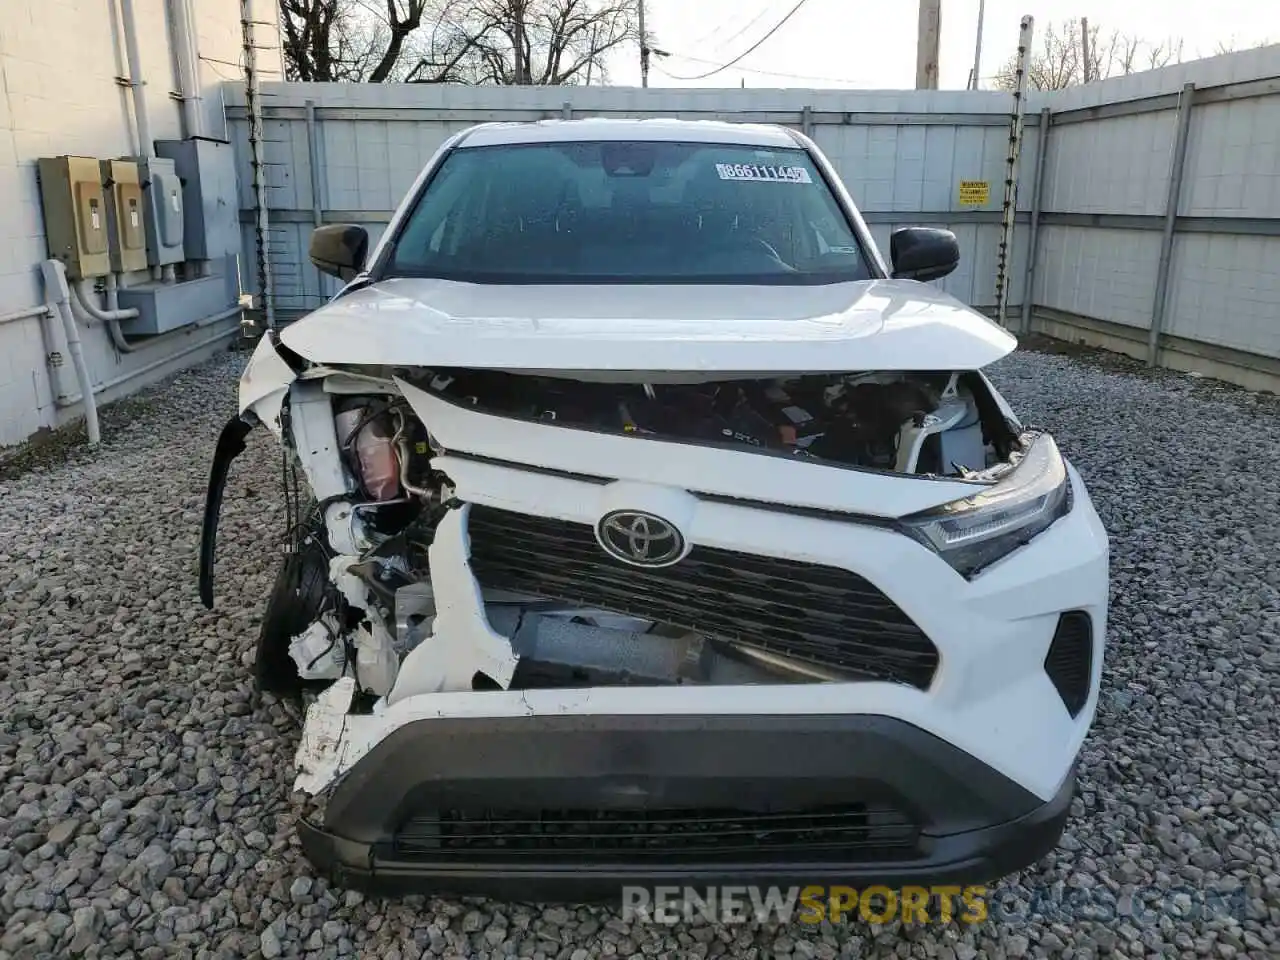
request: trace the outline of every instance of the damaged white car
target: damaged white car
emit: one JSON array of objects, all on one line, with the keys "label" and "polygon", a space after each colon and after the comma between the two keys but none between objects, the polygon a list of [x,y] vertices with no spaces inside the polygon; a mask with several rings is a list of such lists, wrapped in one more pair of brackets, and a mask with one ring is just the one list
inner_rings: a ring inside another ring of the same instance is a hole
[{"label": "damaged white car", "polygon": [[323,801],[323,812],[300,826],[306,854],[343,885],[559,900],[631,883],[988,881],[1034,861],[1058,842],[1073,795],[1076,759],[1095,710],[1107,617],[1109,543],[1083,484],[1048,433],[1022,424],[982,371],[1016,346],[1006,331],[924,282],[952,272],[960,255],[952,233],[920,227],[896,231],[887,264],[831,165],[809,139],[786,128],[701,122],[587,120],[477,126],[454,137],[431,160],[373,249],[361,226],[320,226],[312,237],[311,260],[347,284],[328,305],[261,340],[240,381],[240,412],[218,441],[205,516],[200,593],[212,606],[215,532],[227,469],[255,423],[273,432],[285,449],[290,548],[263,619],[256,664],[261,688],[309,695],[296,785]]}]

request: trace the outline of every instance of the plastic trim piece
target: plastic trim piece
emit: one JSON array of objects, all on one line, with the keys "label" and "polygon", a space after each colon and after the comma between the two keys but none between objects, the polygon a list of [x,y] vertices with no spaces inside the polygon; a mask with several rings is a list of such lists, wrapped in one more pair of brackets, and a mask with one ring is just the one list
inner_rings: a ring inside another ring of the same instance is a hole
[{"label": "plastic trim piece", "polygon": [[245,439],[257,421],[251,414],[244,414],[233,418],[226,423],[218,439],[211,468],[203,519],[199,566],[199,591],[201,600],[206,608],[213,609],[213,574],[216,550],[216,538],[225,487],[231,464],[245,449]]},{"label": "plastic trim piece", "polygon": [[[1076,782],[1073,768],[1047,803],[971,756],[907,722],[877,716],[531,716],[495,719],[432,719],[406,724],[358,761],[333,790],[323,824],[302,820],[299,835],[308,858],[339,884],[384,892],[482,893],[543,901],[617,895],[620,884],[750,882],[985,882],[1033,863],[1055,846],[1065,824]],[[473,862],[455,857],[399,854],[392,843],[396,832],[413,809],[489,807],[563,807],[572,809],[669,807],[685,809],[735,807],[781,810],[882,798],[911,813],[923,832],[917,849],[906,859],[883,862],[860,861],[855,852],[834,850],[822,861],[788,857],[785,847],[736,863],[667,863],[652,857],[588,864],[547,853]]]}]

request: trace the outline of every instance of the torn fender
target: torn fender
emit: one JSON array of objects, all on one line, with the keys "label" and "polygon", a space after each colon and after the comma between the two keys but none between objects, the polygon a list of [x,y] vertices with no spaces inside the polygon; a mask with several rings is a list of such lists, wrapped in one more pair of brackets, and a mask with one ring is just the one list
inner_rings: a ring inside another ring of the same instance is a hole
[{"label": "torn fender", "polygon": [[241,415],[252,413],[281,441],[283,435],[282,408],[290,387],[301,372],[300,367],[281,354],[278,348],[278,338],[272,330],[259,340],[239,380],[239,408]]},{"label": "torn fender", "polygon": [[519,658],[513,649],[509,638],[494,631],[487,618],[481,588],[472,575],[470,565],[470,542],[465,528],[471,505],[464,504],[446,515],[438,524],[429,550],[430,580],[436,605],[430,636],[404,658],[386,702],[393,704],[418,695],[446,691],[471,691],[475,674],[483,674],[503,689],[510,687]]},{"label": "torn fender", "polygon": [[345,755],[347,743],[344,739],[347,716],[356,689],[352,677],[342,677],[324,691],[308,709],[304,728],[295,759],[297,771],[294,788],[315,796],[328,785],[350,764]]},{"label": "torn fender", "polygon": [[226,423],[217,441],[206,496],[206,501],[203,519],[199,567],[199,592],[202,603],[209,609],[213,609],[213,572],[215,560],[217,531],[226,482],[231,464],[245,449],[245,439],[256,422],[256,418],[251,412],[233,418]]}]

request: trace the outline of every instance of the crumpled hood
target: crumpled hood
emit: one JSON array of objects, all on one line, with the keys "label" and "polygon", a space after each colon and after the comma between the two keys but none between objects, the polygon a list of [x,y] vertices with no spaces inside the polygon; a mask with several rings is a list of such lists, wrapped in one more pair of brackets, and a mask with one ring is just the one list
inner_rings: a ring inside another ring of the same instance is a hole
[{"label": "crumpled hood", "polygon": [[284,329],[282,343],[315,363],[486,368],[528,372],[673,371],[755,374],[873,370],[976,370],[1004,357],[1017,341],[996,324],[928,284],[904,280],[879,280],[807,286],[657,285],[487,285],[432,279],[396,278],[344,295]]}]

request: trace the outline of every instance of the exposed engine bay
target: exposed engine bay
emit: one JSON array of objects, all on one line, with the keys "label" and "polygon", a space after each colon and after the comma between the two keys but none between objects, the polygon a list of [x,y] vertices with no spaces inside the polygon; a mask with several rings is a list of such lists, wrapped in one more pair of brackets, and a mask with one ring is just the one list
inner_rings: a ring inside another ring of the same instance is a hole
[{"label": "exposed engine bay", "polygon": [[[1023,442],[1003,417],[980,375],[964,373],[871,373],[674,383],[597,382],[476,370],[378,370],[325,367],[294,387],[283,410],[291,552],[264,621],[258,678],[268,689],[320,688],[349,677],[368,708],[424,692],[625,685],[734,684],[893,679],[912,665],[826,653],[819,628],[783,623],[768,637],[753,637],[751,627],[723,613],[721,606],[757,602],[755,596],[735,597],[730,579],[752,577],[752,570],[704,549],[691,558],[734,568],[712,604],[668,602],[682,582],[629,569],[599,549],[589,529],[476,506],[459,499],[450,476],[435,466],[449,453],[422,421],[398,384],[408,384],[449,404],[518,422],[731,449],[876,472],[922,474],[990,482],[1015,462]],[[792,602],[783,590],[767,600],[785,613]],[[754,595],[766,594],[779,578],[761,576]],[[315,495],[301,495],[299,467]],[[903,639],[902,658],[915,655]]]},{"label": "exposed engine bay", "polygon": [[501,415],[576,427],[688,442],[744,447],[863,468],[951,476],[983,471],[1007,455],[1010,438],[999,433],[984,439],[981,382],[959,373],[919,374],[875,373],[664,384],[600,383],[481,370],[446,371],[430,377],[426,388],[446,399]]}]

